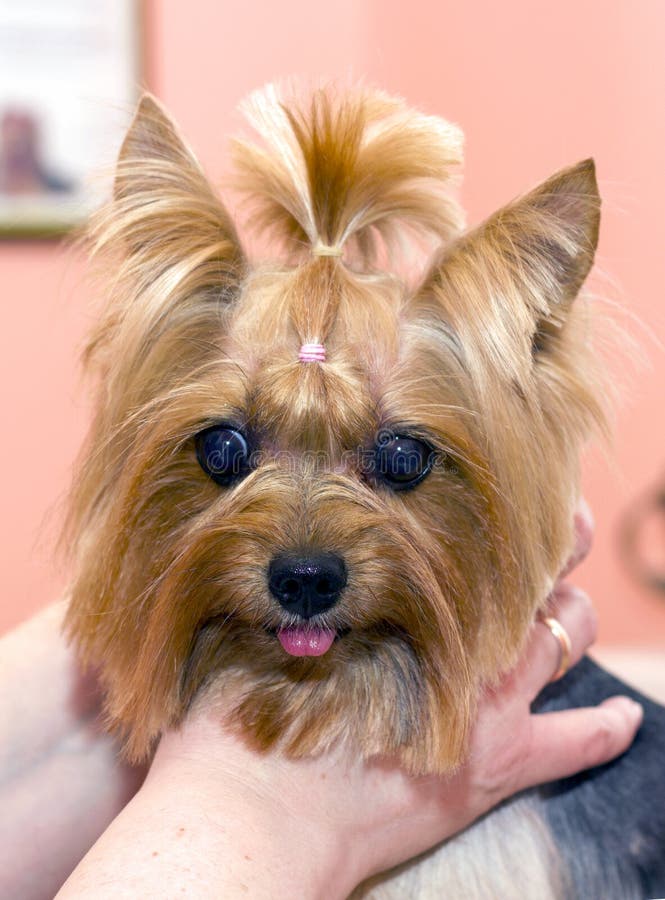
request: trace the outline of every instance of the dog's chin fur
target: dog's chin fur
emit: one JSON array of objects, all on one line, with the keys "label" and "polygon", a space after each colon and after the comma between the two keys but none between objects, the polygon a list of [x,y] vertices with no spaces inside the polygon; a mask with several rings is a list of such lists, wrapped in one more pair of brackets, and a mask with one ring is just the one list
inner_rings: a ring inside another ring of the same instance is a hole
[{"label": "dog's chin fur", "polygon": [[[370,91],[321,89],[304,101],[269,88],[246,107],[266,146],[236,143],[240,182],[253,201],[253,228],[272,231],[282,246],[282,263],[249,263],[231,220],[187,146],[155,99],[144,97],[121,150],[113,198],[91,224],[90,239],[105,282],[106,304],[85,356],[98,387],[96,412],[72,495],[66,538],[76,563],[67,626],[83,657],[101,669],[110,726],[125,736],[127,755],[137,760],[203,696],[258,747],[280,746],[292,756],[316,753],[339,741],[352,742],[362,755],[396,754],[412,772],[446,772],[461,761],[478,690],[512,665],[571,545],[580,447],[593,427],[604,423],[584,304],[574,301],[593,262],[600,204],[591,161],[566,169],[467,233],[447,191],[450,169],[460,162],[461,137],[455,127],[408,110],[402,103]],[[323,657],[289,657],[275,634],[292,621],[269,592],[267,571],[276,554],[332,552],[344,560],[349,580],[337,604],[317,621],[336,631],[336,641]],[[434,450],[436,464],[412,490],[397,491],[370,467],[378,434],[415,436]],[[198,462],[194,436],[219,422],[241,430],[256,453],[246,472],[227,486],[214,483]],[[415,288],[377,264],[405,227],[437,244]],[[312,342],[325,345],[326,362],[299,362],[299,347]],[[321,244],[343,249],[344,257],[311,254]]]}]

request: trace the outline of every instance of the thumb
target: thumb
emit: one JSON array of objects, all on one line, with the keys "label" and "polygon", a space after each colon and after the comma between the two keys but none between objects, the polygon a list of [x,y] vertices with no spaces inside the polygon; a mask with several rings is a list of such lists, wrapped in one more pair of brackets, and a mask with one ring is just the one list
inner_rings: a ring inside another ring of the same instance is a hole
[{"label": "thumb", "polygon": [[519,790],[567,777],[610,761],[626,751],[633,741],[643,719],[643,707],[626,696],[616,696],[606,700],[598,706],[533,715],[530,742],[520,776]]}]

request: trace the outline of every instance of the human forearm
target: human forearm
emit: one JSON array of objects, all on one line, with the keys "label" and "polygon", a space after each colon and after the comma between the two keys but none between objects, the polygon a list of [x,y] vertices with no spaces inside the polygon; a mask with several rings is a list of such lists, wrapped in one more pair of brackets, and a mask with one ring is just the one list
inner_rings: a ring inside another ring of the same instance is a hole
[{"label": "human forearm", "polygon": [[96,701],[88,683],[77,671],[72,652],[59,634],[66,606],[65,601],[50,606],[0,639],[0,731],[4,737],[0,745],[0,771],[4,782],[28,769],[79,727],[89,714]]},{"label": "human forearm", "polygon": [[[338,838],[338,809],[331,809],[331,828],[321,818],[320,801],[332,793],[320,780],[326,768],[319,763],[279,761],[273,756],[262,758],[219,726],[218,722],[204,713],[191,718],[180,732],[170,732],[164,737],[144,786],[107,830],[58,895],[58,900],[89,897],[98,900],[174,895],[182,891],[195,898],[250,896],[255,900],[279,900],[296,897],[306,900],[345,898],[354,885],[354,870],[345,852],[345,841]],[[307,795],[316,808],[307,815]],[[317,798],[315,781],[323,785]]]},{"label": "human forearm", "polygon": [[60,632],[65,603],[50,605],[36,617],[0,639],[0,850],[0,896],[19,896],[24,900],[52,895],[93,842],[134,793],[140,783],[141,772],[118,764],[116,743],[99,728],[99,696],[94,680],[83,676]]}]

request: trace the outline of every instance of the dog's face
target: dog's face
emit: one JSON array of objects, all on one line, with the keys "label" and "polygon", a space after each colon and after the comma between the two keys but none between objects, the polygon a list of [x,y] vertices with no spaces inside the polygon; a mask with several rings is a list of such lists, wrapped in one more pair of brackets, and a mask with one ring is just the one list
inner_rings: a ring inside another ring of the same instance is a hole
[{"label": "dog's face", "polygon": [[[238,150],[246,181],[262,203],[263,219],[306,250],[292,265],[248,265],[229,217],[163,112],[149,97],[142,102],[121,153],[113,203],[101,214],[95,240],[111,254],[109,304],[88,353],[100,376],[98,407],[73,501],[71,523],[79,560],[67,625],[86,658],[100,667],[111,720],[127,737],[128,752],[136,759],[202,695],[259,747],[281,744],[290,754],[315,753],[339,739],[354,740],[363,754],[398,754],[413,771],[442,771],[460,761],[477,690],[510,666],[571,545],[579,447],[600,411],[594,397],[582,309],[572,303],[590,267],[597,238],[599,201],[591,162],[564,171],[467,234],[457,232],[453,205],[432,188],[432,177],[456,160],[455,132],[379,96],[352,94],[342,102],[323,92],[305,113],[259,100],[277,155],[269,156],[245,143]],[[415,290],[368,265],[372,231],[399,214],[438,234],[441,246]],[[355,241],[356,256],[329,256]],[[309,342],[319,345],[313,359],[299,353]]]}]

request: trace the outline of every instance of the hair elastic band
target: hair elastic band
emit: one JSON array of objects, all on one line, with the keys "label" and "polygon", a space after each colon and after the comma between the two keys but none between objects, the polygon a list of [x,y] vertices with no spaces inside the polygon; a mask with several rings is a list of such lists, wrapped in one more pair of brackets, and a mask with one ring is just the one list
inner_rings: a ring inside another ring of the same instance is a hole
[{"label": "hair elastic band", "polygon": [[324,244],[319,241],[317,244],[312,247],[311,252],[313,256],[328,257],[341,257],[343,254],[343,246],[329,245]]},{"label": "hair elastic band", "polygon": [[301,346],[299,353],[299,360],[302,362],[326,362],[326,351],[323,345],[316,343],[306,343]]}]

